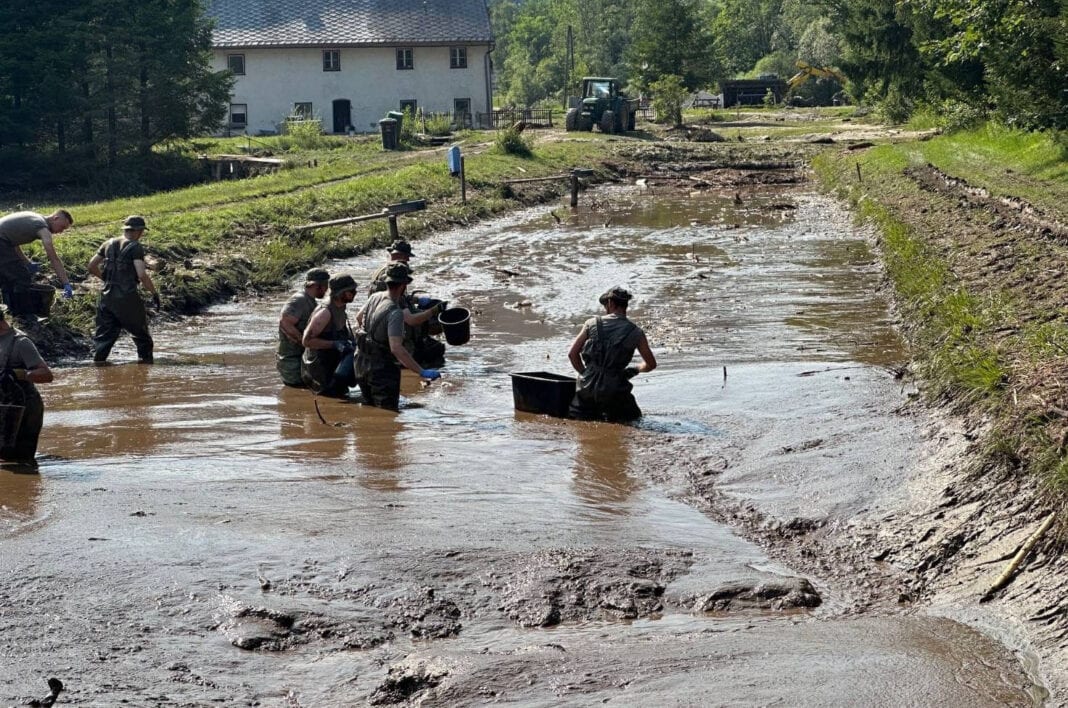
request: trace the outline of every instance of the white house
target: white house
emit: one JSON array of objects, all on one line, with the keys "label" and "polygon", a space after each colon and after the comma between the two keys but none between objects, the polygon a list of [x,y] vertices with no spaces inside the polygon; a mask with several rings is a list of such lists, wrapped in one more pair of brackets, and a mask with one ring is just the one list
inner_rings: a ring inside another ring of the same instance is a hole
[{"label": "white house", "polygon": [[374,131],[386,113],[410,107],[426,111],[474,114],[488,112],[492,107],[491,52],[494,46],[486,0],[211,0],[207,13],[216,21],[213,33],[213,65],[217,70],[229,68],[236,76],[229,117],[229,128],[256,133],[277,131],[285,117],[296,114],[321,118],[326,132]]}]

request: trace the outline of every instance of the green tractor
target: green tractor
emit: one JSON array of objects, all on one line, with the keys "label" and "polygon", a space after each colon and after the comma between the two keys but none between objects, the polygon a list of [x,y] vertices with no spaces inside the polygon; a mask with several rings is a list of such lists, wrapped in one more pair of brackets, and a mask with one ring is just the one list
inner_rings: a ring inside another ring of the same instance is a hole
[{"label": "green tractor", "polygon": [[565,117],[565,127],[567,131],[591,130],[596,124],[603,133],[619,133],[635,129],[638,100],[629,98],[620,91],[620,83],[617,79],[604,77],[584,77],[582,81],[582,89],[581,104],[568,110]]}]

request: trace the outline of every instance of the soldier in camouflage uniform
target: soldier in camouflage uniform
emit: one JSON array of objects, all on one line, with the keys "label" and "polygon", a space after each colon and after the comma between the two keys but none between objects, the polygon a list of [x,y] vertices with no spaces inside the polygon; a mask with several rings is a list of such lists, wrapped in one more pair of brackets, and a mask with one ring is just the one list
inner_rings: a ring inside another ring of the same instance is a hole
[{"label": "soldier in camouflage uniform", "polygon": [[[587,320],[570,348],[569,359],[580,376],[578,388],[570,406],[570,415],[577,419],[625,422],[639,419],[642,414],[632,394],[630,379],[640,373],[656,369],[657,363],[643,331],[626,317],[627,306],[632,297],[628,291],[618,286],[610,289],[600,296],[599,301],[605,308],[606,314]],[[629,366],[636,349],[643,360],[639,366]]]},{"label": "soldier in camouflage uniform", "polygon": [[433,380],[440,377],[438,370],[421,367],[404,346],[404,326],[419,326],[440,310],[440,305],[415,315],[407,308],[406,287],[412,280],[409,269],[405,263],[394,263],[388,267],[385,280],[388,290],[372,295],[357,314],[357,322],[361,329],[358,339],[358,353],[355,368],[364,403],[392,410],[398,410],[401,376],[399,365],[409,369],[426,379]]},{"label": "soldier in camouflage uniform", "polygon": [[303,291],[292,296],[283,307],[279,320],[279,340],[277,350],[277,368],[284,385],[298,387],[305,387],[301,375],[301,358],[304,352],[302,341],[304,331],[312,315],[318,304],[317,300],[325,296],[330,273],[320,267],[307,271]]}]

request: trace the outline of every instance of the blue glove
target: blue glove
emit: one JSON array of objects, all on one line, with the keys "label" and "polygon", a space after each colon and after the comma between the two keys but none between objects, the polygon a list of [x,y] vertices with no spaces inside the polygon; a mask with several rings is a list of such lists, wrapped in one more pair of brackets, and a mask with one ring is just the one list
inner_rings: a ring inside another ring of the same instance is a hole
[{"label": "blue glove", "polygon": [[30,261],[25,264],[27,269],[32,276],[40,272],[41,266],[37,263],[33,261]]},{"label": "blue glove", "polygon": [[435,369],[424,369],[420,371],[420,376],[425,379],[431,380],[435,380],[440,378],[440,372]]},{"label": "blue glove", "polygon": [[417,300],[417,304],[420,309],[424,310],[428,309],[431,303],[431,298],[428,296],[420,296]]},{"label": "blue glove", "polygon": [[333,343],[333,348],[341,354],[346,354],[354,350],[354,346],[350,341],[346,340],[335,340]]},{"label": "blue glove", "polygon": [[73,298],[73,289],[71,284],[69,282],[63,286],[63,299],[69,299]]}]

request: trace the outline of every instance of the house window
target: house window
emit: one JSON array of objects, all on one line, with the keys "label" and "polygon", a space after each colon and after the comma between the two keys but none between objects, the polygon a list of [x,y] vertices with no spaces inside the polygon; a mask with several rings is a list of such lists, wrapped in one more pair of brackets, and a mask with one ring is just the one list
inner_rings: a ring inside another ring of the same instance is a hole
[{"label": "house window", "polygon": [[310,102],[298,102],[294,104],[292,116],[301,120],[308,120],[312,119],[313,113],[313,104]]},{"label": "house window", "polygon": [[247,123],[247,104],[230,104],[230,123],[231,127],[244,127]]},{"label": "house window", "polygon": [[340,50],[324,50],[322,54],[323,60],[323,72],[334,71],[340,71]]},{"label": "house window", "polygon": [[465,116],[469,116],[471,111],[471,100],[468,98],[459,98],[454,100],[454,114],[456,114],[457,118],[462,118]]},{"label": "house window", "polygon": [[407,111],[414,117],[417,111],[417,101],[414,99],[408,99],[399,101],[399,110],[403,113]]},{"label": "house window", "polygon": [[413,48],[398,48],[396,51],[396,66],[397,70],[410,70],[414,69]]},{"label": "house window", "polygon": [[467,68],[467,58],[466,47],[450,47],[450,68],[455,69],[463,69]]},{"label": "house window", "polygon": [[230,72],[235,75],[245,75],[245,56],[242,54],[231,54],[227,56],[227,64]]}]

